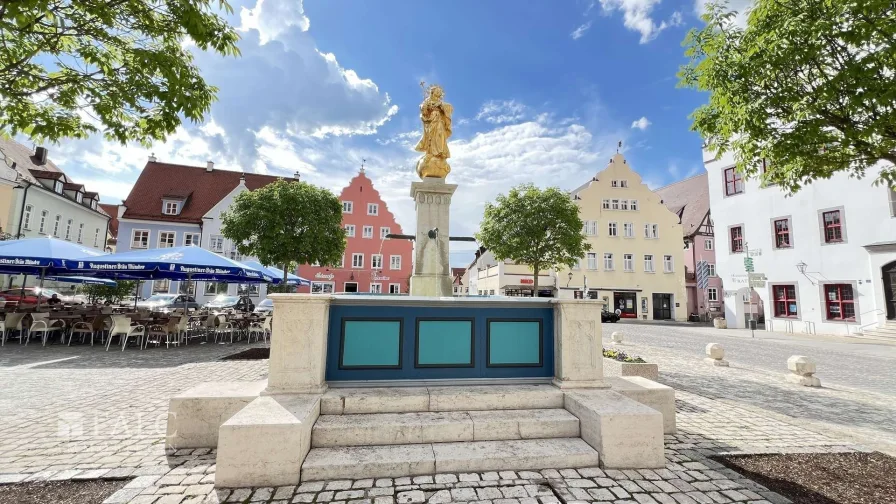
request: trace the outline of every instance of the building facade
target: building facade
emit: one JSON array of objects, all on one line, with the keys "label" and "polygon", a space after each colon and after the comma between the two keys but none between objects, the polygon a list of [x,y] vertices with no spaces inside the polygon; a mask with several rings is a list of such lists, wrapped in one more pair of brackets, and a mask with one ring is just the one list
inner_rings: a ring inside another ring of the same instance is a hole
[{"label": "building facade", "polygon": [[896,191],[872,184],[881,169],[868,170],[864,179],[855,179],[839,172],[827,180],[816,180],[789,197],[777,186],[765,186],[758,180],[746,180],[737,172],[732,154],[717,157],[704,151],[704,162],[708,176],[711,206],[717,232],[716,254],[718,271],[726,293],[725,314],[729,327],[744,327],[750,318],[750,289],[745,258],[750,258],[755,273],[753,295],[762,301],[758,312],[770,330],[827,334],[850,334],[896,319]]},{"label": "building facade", "polygon": [[[666,186],[655,191],[664,205],[679,217],[682,228],[684,243],[683,259],[687,296],[687,314],[696,315],[703,321],[723,315],[724,296],[721,279],[718,275],[716,265],[714,228],[710,208],[708,178],[706,172]],[[701,262],[705,262],[705,285],[699,286],[697,267]]]},{"label": "building facade", "polygon": [[468,295],[468,289],[466,285],[463,281],[464,273],[465,275],[466,269],[464,268],[451,268],[452,280],[453,295],[458,296]]},{"label": "building facade", "polygon": [[413,244],[410,240],[385,237],[390,234],[402,234],[401,228],[363,168],[342,191],[339,197],[343,207],[343,225],[346,230],[346,249],[340,265],[299,265],[299,275],[311,281],[311,285],[299,287],[299,293],[374,293],[407,294],[412,270]]},{"label": "building facade", "polygon": [[[235,197],[242,192],[260,188],[281,178],[272,176],[215,169],[211,161],[205,168],[158,162],[152,156],[138,178],[127,199],[118,208],[117,252],[180,246],[199,246],[238,261],[257,259],[240,255],[233,244],[221,234],[221,213],[229,207]],[[242,294],[250,296],[256,304],[267,295],[265,284],[231,284],[212,282],[183,282],[163,280],[142,283],[140,293],[142,297],[165,293],[190,293],[201,304],[221,294],[233,295]]]},{"label": "building facade", "polygon": [[682,262],[683,234],[679,217],[663,204],[660,197],[643,184],[640,176],[628,164],[623,155],[616,153],[606,167],[590,181],[572,192],[584,224],[584,232],[592,249],[572,269],[564,268],[557,272],[559,297],[572,298],[577,291],[587,296],[605,300],[609,309],[617,310],[622,317],[663,320],[687,320],[687,299],[684,270]]},{"label": "building facade", "polygon": [[[476,293],[480,295],[494,295],[532,297],[535,286],[535,279],[534,272],[529,265],[516,264],[511,261],[497,261],[492,264],[477,268]],[[557,277],[552,270],[538,272],[538,297],[557,297]]]}]

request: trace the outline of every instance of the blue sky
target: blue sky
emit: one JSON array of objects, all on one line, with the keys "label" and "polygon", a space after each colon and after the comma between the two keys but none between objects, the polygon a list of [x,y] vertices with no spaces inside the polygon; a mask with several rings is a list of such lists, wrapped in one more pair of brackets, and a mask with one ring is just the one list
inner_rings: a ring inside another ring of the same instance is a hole
[{"label": "blue sky", "polygon": [[[697,14],[704,0],[575,0],[565,1],[453,0],[449,2],[326,0],[230,0],[235,12],[228,18],[241,32],[241,59],[198,53],[195,58],[207,80],[221,89],[206,124],[184,126],[174,136],[149,148],[114,145],[98,137],[56,145],[50,155],[71,176],[101,194],[105,202],[117,202],[126,196],[151,151],[162,161],[202,164],[211,159],[220,168],[290,175],[299,170],[305,180],[339,191],[357,171],[363,157],[369,174],[406,231],[414,224],[413,203],[409,197],[419,126],[420,80],[441,84],[455,109],[450,181],[460,185],[452,204],[452,235],[475,233],[485,202],[516,184],[530,181],[542,186],[576,187],[604,167],[620,140],[631,165],[655,188],[701,171],[700,138],[689,130],[688,114],[705,99],[700,94],[676,88],[678,66],[685,62],[681,43],[688,29],[700,23]],[[451,263],[463,263],[470,255],[457,249]]]}]

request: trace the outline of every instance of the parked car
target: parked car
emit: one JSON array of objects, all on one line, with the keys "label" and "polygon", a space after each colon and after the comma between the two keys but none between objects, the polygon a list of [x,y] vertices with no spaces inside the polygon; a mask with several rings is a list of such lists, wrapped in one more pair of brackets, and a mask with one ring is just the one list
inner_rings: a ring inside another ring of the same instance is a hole
[{"label": "parked car", "polygon": [[256,306],[254,310],[257,314],[258,313],[268,314],[273,312],[273,303],[271,299],[265,299],[261,301]]},{"label": "parked car", "polygon": [[249,297],[245,296],[237,296],[219,295],[204,305],[204,308],[217,312],[229,310],[243,312],[251,312],[255,309],[255,305]]},{"label": "parked car", "polygon": [[81,304],[85,303],[81,296],[68,296],[51,289],[35,287],[25,287],[24,289],[20,288],[9,289],[0,291],[0,297],[8,303],[13,304],[23,303],[24,304],[36,304],[39,296],[42,304],[46,303],[54,294],[65,304]]},{"label": "parked car", "polygon": [[609,311],[604,308],[601,315],[602,322],[606,322],[615,323],[619,321],[620,317],[617,313]]},{"label": "parked car", "polygon": [[155,294],[143,301],[137,303],[137,308],[147,308],[154,311],[166,312],[171,311],[177,308],[198,309],[199,305],[192,296],[175,294]]}]

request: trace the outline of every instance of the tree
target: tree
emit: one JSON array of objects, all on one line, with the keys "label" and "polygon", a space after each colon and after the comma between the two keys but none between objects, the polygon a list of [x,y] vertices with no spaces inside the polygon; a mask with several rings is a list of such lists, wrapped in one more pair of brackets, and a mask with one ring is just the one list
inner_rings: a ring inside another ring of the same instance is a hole
[{"label": "tree", "polygon": [[282,179],[255,190],[240,193],[222,217],[223,226],[222,233],[235,244],[241,255],[257,257],[262,264],[282,266],[284,273],[284,284],[291,264],[340,264],[345,248],[345,232],[342,226],[342,204],[336,196],[329,191],[304,182],[282,180]]},{"label": "tree", "polygon": [[184,118],[194,122],[201,122],[215,98],[217,89],[204,81],[193,61],[189,45],[227,55],[238,55],[238,34],[214,9],[231,14],[233,8],[224,0],[0,0],[0,134],[13,135],[23,133],[38,141],[54,141],[67,137],[83,138],[100,131],[108,138],[120,142],[137,141],[146,144],[174,132]]},{"label": "tree", "polygon": [[123,298],[127,296],[133,295],[136,289],[137,281],[128,281],[118,280],[115,286],[93,285],[82,285],[79,290],[82,293],[87,296],[89,301],[93,302],[101,300],[108,300],[113,303],[117,303]]},{"label": "tree", "polygon": [[[896,165],[896,18],[891,0],[757,0],[744,28],[738,27],[724,2],[709,4],[703,29],[691,29],[683,43],[690,61],[679,73],[681,86],[709,92],[709,102],[694,111],[692,129],[702,135],[709,149],[720,154],[732,150],[740,171],[795,192],[800,186],[842,171],[861,178],[866,170],[882,160]],[[885,166],[876,182],[894,186],[896,175],[893,166]]]},{"label": "tree", "polygon": [[498,261],[509,260],[530,266],[534,274],[533,296],[537,296],[539,272],[563,266],[572,267],[590,248],[582,232],[583,224],[579,216],[579,209],[568,194],[556,188],[540,189],[531,184],[523,184],[511,189],[507,195],[499,194],[494,204],[487,202],[480,230],[475,236],[481,245],[492,252]]}]

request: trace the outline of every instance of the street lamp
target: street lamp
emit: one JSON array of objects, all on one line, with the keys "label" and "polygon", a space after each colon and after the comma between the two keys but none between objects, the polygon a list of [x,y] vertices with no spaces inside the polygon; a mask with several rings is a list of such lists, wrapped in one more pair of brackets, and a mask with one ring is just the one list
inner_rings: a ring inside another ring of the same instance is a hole
[{"label": "street lamp", "polygon": [[567,288],[573,277],[573,273],[571,271],[568,273],[568,277]]},{"label": "street lamp", "polygon": [[801,262],[796,265],[797,268],[800,273],[805,275],[807,265],[806,263],[801,261]]}]

